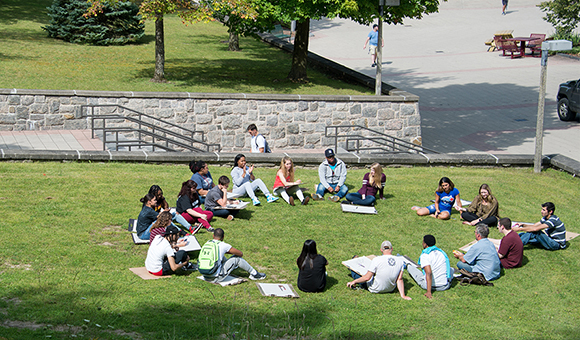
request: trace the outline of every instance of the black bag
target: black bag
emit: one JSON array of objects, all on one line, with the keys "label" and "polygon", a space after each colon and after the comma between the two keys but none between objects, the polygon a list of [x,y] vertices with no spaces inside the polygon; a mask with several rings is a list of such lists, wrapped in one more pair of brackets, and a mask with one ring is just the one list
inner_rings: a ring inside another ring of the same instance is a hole
[{"label": "black bag", "polygon": [[468,271],[464,269],[460,269],[461,276],[457,278],[461,285],[467,285],[471,284],[489,286],[494,286],[494,284],[486,280],[486,279],[482,273],[476,272],[468,272]]},{"label": "black bag", "polygon": [[272,152],[269,146],[267,141],[263,135],[259,134],[258,134],[255,140],[256,142],[256,148],[258,148],[257,139],[258,136],[262,136],[263,139],[264,137],[264,153],[270,153]]}]

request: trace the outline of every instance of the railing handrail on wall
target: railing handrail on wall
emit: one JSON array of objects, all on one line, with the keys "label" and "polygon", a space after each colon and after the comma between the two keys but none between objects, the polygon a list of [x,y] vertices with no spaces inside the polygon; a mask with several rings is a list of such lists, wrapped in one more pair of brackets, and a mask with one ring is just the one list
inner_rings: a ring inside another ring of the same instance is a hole
[{"label": "railing handrail on wall", "polygon": [[[132,147],[136,147],[151,146],[154,152],[156,147],[168,151],[178,151],[169,145],[195,152],[206,152],[221,151],[221,145],[216,143],[206,143],[204,131],[192,130],[138,111],[116,104],[95,104],[91,105],[81,105],[81,110],[83,117],[87,117],[91,119],[91,124],[92,138],[95,138],[95,129],[103,132],[103,150],[106,150],[106,144],[109,143],[115,144],[115,150],[118,151],[119,146],[128,147],[130,152]],[[137,118],[118,114],[94,114],[94,107],[117,107],[137,114]],[[120,120],[120,119],[137,124],[138,128],[126,127],[107,127],[106,120]],[[136,140],[119,140],[119,132],[136,132],[138,137]],[[115,140],[107,140],[107,132],[115,135]],[[95,120],[102,120],[102,127],[95,127]],[[152,142],[143,140],[143,136],[150,137]],[[197,133],[201,135],[201,140],[194,137]],[[166,143],[165,145],[157,143],[156,139]],[[143,120],[143,117],[150,119],[152,123]],[[176,132],[170,129],[178,129],[184,133]],[[163,127],[155,124],[163,124],[169,128]],[[196,143],[201,145],[201,147],[194,147]],[[168,137],[167,135],[174,137],[175,139]],[[86,115],[83,108],[86,108]]]},{"label": "railing handrail on wall", "polygon": [[[325,129],[325,137],[335,138],[335,150],[337,150],[339,138],[345,138],[346,143],[345,148],[348,151],[353,151],[357,153],[361,151],[376,151],[376,153],[440,153],[435,150],[411,143],[402,139],[395,137],[358,125],[337,125],[335,126],[327,126]],[[355,128],[367,131],[377,135],[376,137],[372,136],[365,136],[358,134],[340,134],[338,130],[342,128]],[[370,141],[378,146],[361,146],[361,141]],[[350,142],[354,142],[354,146],[350,147]]]}]

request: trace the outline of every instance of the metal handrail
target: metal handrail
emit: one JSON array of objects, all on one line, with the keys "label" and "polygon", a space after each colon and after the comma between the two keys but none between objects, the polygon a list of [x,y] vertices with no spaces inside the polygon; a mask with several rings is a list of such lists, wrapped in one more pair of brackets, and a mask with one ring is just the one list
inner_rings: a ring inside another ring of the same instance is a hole
[{"label": "metal handrail", "polygon": [[[141,146],[151,146],[154,152],[156,147],[168,151],[179,151],[169,146],[170,144],[190,151],[201,152],[221,151],[221,145],[216,143],[206,143],[205,133],[201,131],[188,129],[173,123],[152,116],[121,105],[113,104],[97,104],[93,105],[81,105],[81,111],[84,117],[91,118],[91,124],[92,138],[94,138],[96,129],[103,132],[103,150],[106,150],[106,143],[114,143],[117,151],[120,145],[131,148],[133,146],[141,148]],[[94,107],[116,107],[131,112],[136,113],[137,117],[127,116],[116,114],[94,114]],[[119,120],[121,119],[136,124],[139,128],[125,127],[107,127],[106,120]],[[138,137],[136,141],[119,141],[118,136],[119,132],[136,132]],[[107,141],[107,133],[115,133],[115,141]],[[95,120],[103,120],[102,127],[95,127]],[[151,142],[145,141],[143,137],[147,137],[151,138]],[[164,146],[156,142],[156,140],[165,142]],[[143,118],[149,118],[152,122],[143,121]],[[201,135],[201,140],[194,137],[197,134]],[[177,128],[184,133],[172,131]],[[201,147],[194,146],[197,142]],[[87,109],[84,115],[83,107]],[[165,124],[168,128],[160,126]]]},{"label": "metal handrail", "polygon": [[[411,143],[402,139],[395,137],[358,125],[339,125],[337,126],[327,126],[325,129],[325,137],[334,138],[335,150],[337,150],[339,138],[345,138],[347,151],[354,151],[357,153],[364,151],[376,150],[380,153],[440,153],[435,150]],[[338,130],[342,128],[357,128],[379,136],[365,136],[357,134],[340,134]],[[377,146],[363,147],[361,145],[361,141],[370,141],[378,145]],[[350,142],[355,142],[355,145],[351,149]],[[334,133],[330,130],[333,129]]]}]

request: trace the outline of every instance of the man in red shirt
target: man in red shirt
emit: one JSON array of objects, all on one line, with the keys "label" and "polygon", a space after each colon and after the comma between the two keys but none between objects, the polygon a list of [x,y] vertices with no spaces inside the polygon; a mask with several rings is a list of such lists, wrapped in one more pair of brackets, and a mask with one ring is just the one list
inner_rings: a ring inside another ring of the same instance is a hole
[{"label": "man in red shirt", "polygon": [[514,231],[512,231],[512,221],[508,218],[503,218],[499,220],[498,229],[504,236],[501,241],[498,251],[498,255],[500,259],[501,265],[505,268],[513,268],[520,267],[522,263],[523,253],[523,244],[518,234]]}]

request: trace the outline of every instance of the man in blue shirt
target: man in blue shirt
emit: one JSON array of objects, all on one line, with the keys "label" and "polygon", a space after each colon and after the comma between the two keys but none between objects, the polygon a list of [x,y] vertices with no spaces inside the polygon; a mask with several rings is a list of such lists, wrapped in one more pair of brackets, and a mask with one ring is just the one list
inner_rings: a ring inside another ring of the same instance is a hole
[{"label": "man in blue shirt", "polygon": [[491,281],[500,277],[500,260],[495,246],[488,238],[489,230],[487,225],[482,223],[476,224],[475,237],[478,242],[471,247],[466,254],[456,251],[453,252],[455,257],[461,261],[457,263],[457,268],[466,270],[469,272],[478,272],[483,274],[486,280]]},{"label": "man in blue shirt", "polygon": [[[368,43],[369,45],[369,52],[371,55],[371,59],[372,63],[371,67],[375,67],[376,65],[377,46],[379,37],[378,27],[377,23],[373,25],[373,30],[368,34],[367,38],[363,47],[363,51],[366,47]],[[384,42],[382,38],[381,41],[381,46],[384,47]]]},{"label": "man in blue shirt", "polygon": [[519,235],[522,241],[523,245],[529,244],[535,244],[549,250],[556,250],[566,248],[566,230],[563,222],[554,214],[555,210],[555,205],[551,202],[547,202],[542,205],[541,215],[542,213],[542,219],[538,222],[534,224],[522,224],[511,227],[515,232],[522,231]]}]

